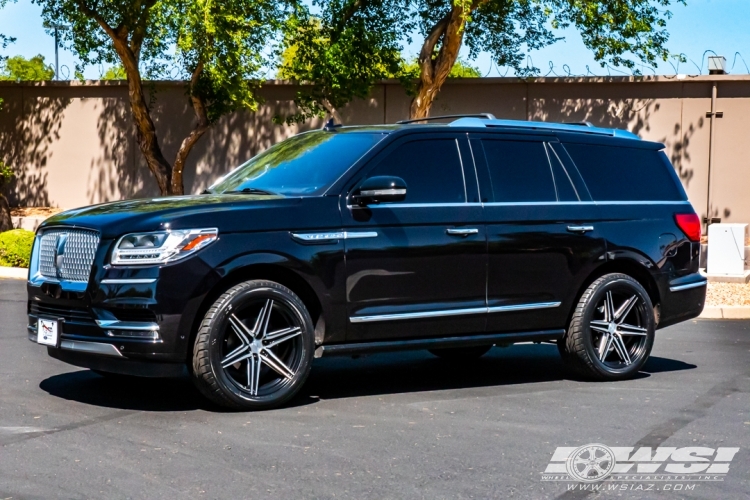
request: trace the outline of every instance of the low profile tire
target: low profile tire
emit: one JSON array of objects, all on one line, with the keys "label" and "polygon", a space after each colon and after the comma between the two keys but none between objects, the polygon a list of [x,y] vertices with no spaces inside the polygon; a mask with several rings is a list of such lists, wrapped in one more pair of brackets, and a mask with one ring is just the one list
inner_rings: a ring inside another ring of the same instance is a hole
[{"label": "low profile tire", "polygon": [[653,346],[655,329],[654,309],[647,292],[639,282],[626,274],[607,274],[593,282],[585,291],[578,302],[565,337],[558,341],[558,348],[565,364],[580,375],[590,379],[607,381],[628,379],[635,375],[646,362]]},{"label": "low profile tire", "polygon": [[454,348],[430,349],[429,352],[434,355],[441,358],[451,360],[470,360],[479,358],[485,354],[491,349],[492,345],[484,345],[482,346],[460,347]]},{"label": "low profile tire", "polygon": [[276,407],[290,400],[299,390],[308,376],[312,362],[314,346],[314,330],[312,320],[304,304],[296,294],[278,283],[262,280],[243,282],[231,288],[221,295],[205,314],[195,340],[192,363],[193,380],[200,392],[215,403],[228,408],[240,410],[261,410]]}]

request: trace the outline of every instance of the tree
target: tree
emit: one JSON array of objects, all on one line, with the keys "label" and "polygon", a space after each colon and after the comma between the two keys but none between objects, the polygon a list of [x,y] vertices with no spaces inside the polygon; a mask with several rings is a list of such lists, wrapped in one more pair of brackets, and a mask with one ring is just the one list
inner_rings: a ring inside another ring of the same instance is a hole
[{"label": "tree", "polygon": [[401,47],[398,40],[413,28],[413,24],[402,16],[399,8],[402,0],[312,0],[312,4],[321,10],[317,15],[312,15],[307,7],[300,4],[286,22],[282,59],[278,74],[280,78],[290,79],[310,84],[298,93],[295,100],[299,111],[286,118],[287,123],[300,122],[312,117],[328,114],[340,122],[338,109],[355,98],[367,98],[377,80],[402,75]]},{"label": "tree", "polygon": [[[257,109],[259,98],[256,93],[259,77],[266,64],[265,49],[281,27],[285,14],[285,3],[272,0],[64,0],[32,0],[43,7],[42,14],[46,24],[63,23],[69,28],[61,31],[63,44],[75,52],[80,60],[77,71],[90,64],[120,65],[124,69],[128,84],[129,103],[137,131],[137,142],[162,194],[184,194],[183,176],[186,160],[193,147],[209,128],[222,115],[238,109]],[[143,86],[143,79],[171,78],[170,71],[176,67],[186,80],[186,92],[195,115],[195,122],[192,130],[183,140],[173,161],[169,162],[162,153]]]},{"label": "tree", "polygon": [[[670,54],[665,46],[667,40],[666,21],[672,14],[663,8],[669,6],[672,0],[418,0],[416,13],[421,21],[420,25],[424,39],[419,57],[420,73],[416,94],[411,103],[410,118],[428,117],[430,108],[457,59],[460,50],[464,44],[469,48],[470,57],[474,57],[481,51],[488,51],[499,66],[509,66],[522,76],[538,75],[538,69],[523,67],[525,53],[559,41],[553,31],[573,26],[580,31],[585,46],[593,51],[595,59],[603,65],[607,63],[628,68],[638,74],[635,59],[650,65],[656,64],[658,59],[666,61]],[[685,0],[674,0],[681,4]]]},{"label": "tree", "polygon": [[[447,78],[478,78],[482,76],[480,70],[466,61],[459,58],[453,66]],[[402,72],[413,80],[419,78],[420,72],[420,66],[417,57],[404,64]]]},{"label": "tree", "polygon": [[46,65],[42,55],[35,56],[30,59],[27,59],[20,55],[7,58],[0,65],[0,80],[23,81],[44,81],[53,79],[55,72],[51,65]]},{"label": "tree", "polygon": [[[468,48],[469,59],[474,59],[481,52],[488,52],[499,66],[511,66],[519,76],[526,77],[538,75],[539,69],[525,66],[525,54],[561,40],[556,34],[557,30],[574,27],[581,33],[585,46],[592,50],[598,62],[628,68],[638,75],[636,60],[651,65],[668,58],[666,22],[672,15],[666,8],[673,2],[684,4],[683,0],[363,0],[314,0],[321,10],[319,31],[306,28],[294,41],[298,45],[295,67],[303,70],[292,74],[307,77],[316,88],[322,88],[321,96],[332,95],[339,97],[339,106],[351,96],[364,97],[362,90],[370,89],[376,78],[382,74],[381,61],[377,58],[369,58],[369,54],[388,54],[415,31],[422,37],[421,49],[417,59],[416,86],[407,88],[413,95],[410,111],[410,118],[426,117],[445,80],[451,75],[462,48]],[[352,26],[352,20],[377,18],[380,31],[371,35],[365,47],[345,46],[350,41],[342,38],[335,50],[327,31]],[[355,62],[366,66],[348,64],[346,58],[338,56],[350,52],[366,54]],[[340,92],[347,88],[356,88],[357,92]],[[330,58],[319,57],[320,53],[333,54]],[[336,81],[338,88],[327,83]]]}]

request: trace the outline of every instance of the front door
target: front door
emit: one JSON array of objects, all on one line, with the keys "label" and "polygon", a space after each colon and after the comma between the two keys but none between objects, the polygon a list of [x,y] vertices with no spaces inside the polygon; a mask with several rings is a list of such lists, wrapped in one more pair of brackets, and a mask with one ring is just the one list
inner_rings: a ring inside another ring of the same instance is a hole
[{"label": "front door", "polygon": [[[482,332],[485,326],[486,242],[473,163],[465,134],[421,134],[399,140],[385,149],[365,167],[351,184],[341,203],[345,240],[346,272],[346,294],[349,318],[347,338],[351,341],[391,338],[431,337]],[[365,207],[353,206],[349,196],[364,179],[375,176],[398,176],[406,182],[407,197],[401,202],[372,205]]]},{"label": "front door", "polygon": [[605,245],[596,228],[597,211],[584,187],[575,180],[577,172],[569,173],[547,142],[555,138],[528,136],[507,137],[486,135],[472,138],[472,148],[476,156],[484,207],[488,241],[488,332],[515,332],[564,328],[578,288],[605,256]]}]

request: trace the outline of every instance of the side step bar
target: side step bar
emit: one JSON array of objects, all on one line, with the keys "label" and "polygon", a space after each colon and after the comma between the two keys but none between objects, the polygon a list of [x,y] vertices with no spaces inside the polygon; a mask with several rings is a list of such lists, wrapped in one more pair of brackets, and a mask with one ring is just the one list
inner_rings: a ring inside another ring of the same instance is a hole
[{"label": "side step bar", "polygon": [[512,333],[434,338],[388,341],[382,341],[324,345],[318,347],[315,351],[315,358],[326,356],[344,356],[384,352],[476,346],[481,345],[509,344],[533,341],[538,342],[556,340],[564,336],[565,330],[547,330],[534,332]]}]

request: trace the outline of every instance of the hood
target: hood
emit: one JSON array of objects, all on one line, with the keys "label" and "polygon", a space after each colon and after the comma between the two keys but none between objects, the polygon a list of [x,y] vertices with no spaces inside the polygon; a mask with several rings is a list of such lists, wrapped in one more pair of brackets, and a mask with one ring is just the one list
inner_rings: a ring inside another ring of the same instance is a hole
[{"label": "hood", "polygon": [[257,215],[260,210],[297,210],[303,198],[286,198],[282,196],[273,196],[242,194],[228,194],[212,195],[206,194],[120,201],[84,207],[66,211],[49,218],[42,223],[40,228],[62,225],[70,227],[78,227],[98,230],[103,238],[116,237],[129,232],[154,231],[168,227],[172,229],[203,228],[217,227],[222,232],[232,232],[263,229],[268,227],[254,227],[253,220],[268,219]]}]

